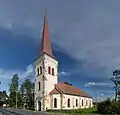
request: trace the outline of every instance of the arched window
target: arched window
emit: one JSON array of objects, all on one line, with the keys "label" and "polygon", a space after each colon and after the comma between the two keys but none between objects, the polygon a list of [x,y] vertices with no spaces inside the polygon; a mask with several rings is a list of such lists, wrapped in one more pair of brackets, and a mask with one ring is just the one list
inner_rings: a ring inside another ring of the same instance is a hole
[{"label": "arched window", "polygon": [[39,68],[37,68],[37,75],[39,75]]},{"label": "arched window", "polygon": [[68,107],[70,107],[70,99],[68,99]]},{"label": "arched window", "polygon": [[49,65],[48,70],[48,74],[51,74],[51,67]]},{"label": "arched window", "polygon": [[42,74],[42,67],[40,67],[40,74]]},{"label": "arched window", "polygon": [[52,74],[54,77],[54,68],[52,68]]},{"label": "arched window", "polygon": [[57,108],[57,98],[54,98],[54,108]]},{"label": "arched window", "polygon": [[76,99],[76,108],[78,105],[78,99]]},{"label": "arched window", "polygon": [[83,105],[83,99],[82,101],[82,107]]},{"label": "arched window", "polygon": [[42,83],[38,82],[38,90],[42,89],[41,88],[41,84]]},{"label": "arched window", "polygon": [[89,102],[89,106],[91,107],[91,99]]},{"label": "arched window", "polygon": [[88,104],[87,99],[86,101],[86,107]]}]

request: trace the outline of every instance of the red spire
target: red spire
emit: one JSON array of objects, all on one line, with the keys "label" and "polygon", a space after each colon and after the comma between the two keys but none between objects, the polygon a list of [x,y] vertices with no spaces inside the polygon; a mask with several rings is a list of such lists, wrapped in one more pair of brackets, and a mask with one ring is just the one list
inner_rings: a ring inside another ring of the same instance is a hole
[{"label": "red spire", "polygon": [[45,53],[52,57],[53,57],[51,45],[49,31],[48,27],[47,16],[46,12],[45,10],[44,20],[43,31],[42,36],[41,49],[41,53]]}]

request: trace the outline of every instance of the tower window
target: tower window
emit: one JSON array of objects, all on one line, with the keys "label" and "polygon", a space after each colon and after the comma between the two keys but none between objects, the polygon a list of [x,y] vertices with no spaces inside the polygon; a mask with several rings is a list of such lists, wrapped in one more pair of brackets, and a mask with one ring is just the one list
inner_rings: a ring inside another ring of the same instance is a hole
[{"label": "tower window", "polygon": [[48,70],[48,74],[51,74],[51,67],[49,65]]},{"label": "tower window", "polygon": [[54,68],[52,68],[52,74],[54,77]]},{"label": "tower window", "polygon": [[54,108],[57,108],[57,98],[54,98]]},{"label": "tower window", "polygon": [[42,89],[41,88],[41,84],[42,83],[38,82],[38,90]]},{"label": "tower window", "polygon": [[42,67],[40,67],[40,74],[42,74]]},{"label": "tower window", "polygon": [[68,99],[68,107],[70,107],[70,99]]},{"label": "tower window", "polygon": [[78,105],[78,99],[76,99],[76,108]]},{"label": "tower window", "polygon": [[37,75],[39,75],[39,68],[37,68]]}]

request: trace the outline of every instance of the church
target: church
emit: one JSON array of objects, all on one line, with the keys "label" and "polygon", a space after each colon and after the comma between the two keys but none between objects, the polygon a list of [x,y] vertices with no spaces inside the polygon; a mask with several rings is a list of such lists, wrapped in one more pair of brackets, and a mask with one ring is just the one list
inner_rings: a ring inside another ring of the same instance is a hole
[{"label": "church", "polygon": [[75,109],[84,108],[88,108],[93,106],[93,100],[91,96],[87,93],[76,87],[66,82],[59,82],[58,79],[58,65],[59,65],[58,61],[54,56],[52,52],[51,44],[50,40],[49,29],[48,27],[47,16],[45,12],[44,21],[42,37],[41,46],[41,50],[40,54],[36,60],[34,61],[35,81],[35,101],[34,99],[35,106],[35,110],[38,111],[45,111],[48,109],[54,109],[52,110],[60,109]]}]

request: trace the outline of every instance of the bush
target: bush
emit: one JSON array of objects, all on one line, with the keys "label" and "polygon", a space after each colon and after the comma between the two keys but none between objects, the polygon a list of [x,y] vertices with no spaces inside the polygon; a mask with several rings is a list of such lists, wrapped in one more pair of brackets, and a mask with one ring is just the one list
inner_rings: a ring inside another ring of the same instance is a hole
[{"label": "bush", "polygon": [[116,114],[120,114],[120,102],[114,102],[109,99],[106,100],[102,102],[98,103],[97,107],[97,111],[102,114],[111,114],[115,115]]},{"label": "bush", "polygon": [[92,112],[96,113],[96,109],[94,108],[89,108],[85,109],[76,109],[72,110],[74,109],[68,110],[65,109],[61,110],[52,110],[48,109],[47,112],[56,112],[69,114],[82,113],[94,113]]}]

